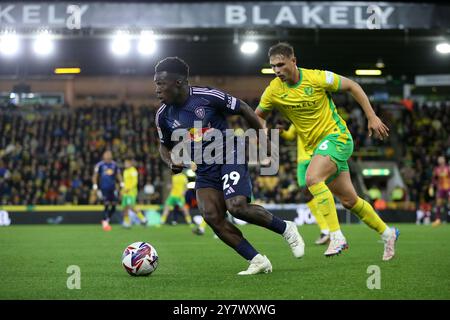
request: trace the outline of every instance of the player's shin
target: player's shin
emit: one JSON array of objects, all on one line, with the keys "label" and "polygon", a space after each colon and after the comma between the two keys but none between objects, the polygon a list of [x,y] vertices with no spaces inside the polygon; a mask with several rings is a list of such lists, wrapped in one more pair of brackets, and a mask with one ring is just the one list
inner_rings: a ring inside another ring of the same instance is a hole
[{"label": "player's shin", "polygon": [[389,230],[388,227],[378,215],[370,204],[366,201],[359,197],[358,198],[356,204],[349,210],[360,218],[364,223],[372,229],[376,231],[381,235],[386,231],[384,230]]},{"label": "player's shin", "polygon": [[103,220],[105,221],[109,221],[109,212],[110,208],[109,208],[110,206],[109,205],[105,205],[104,207],[103,216]]},{"label": "player's shin", "polygon": [[318,209],[317,200],[314,198],[307,203],[307,204],[312,214],[315,218],[318,225],[321,231],[322,232],[320,233],[329,234],[329,230],[328,225],[323,215]]},{"label": "player's shin", "polygon": [[323,216],[325,221],[328,226],[331,233],[340,231],[340,227],[338,219],[334,200],[333,196],[331,192],[324,182],[320,182],[308,187],[311,193],[317,201],[317,209]]},{"label": "player's shin", "polygon": [[279,234],[283,234],[286,229],[286,222],[268,211],[263,207],[258,205],[252,204],[243,204],[243,202],[236,202],[232,201],[228,209],[231,214],[236,218],[243,220],[249,223],[254,224],[266,228]]},{"label": "player's shin", "polygon": [[138,218],[141,222],[145,222],[146,220],[146,218],[142,210],[140,210],[137,212],[137,216]]},{"label": "player's shin", "polygon": [[258,253],[258,252],[244,237],[235,248],[236,252],[240,254],[243,258],[249,261],[251,261]]},{"label": "player's shin", "polygon": [[116,209],[116,205],[112,205],[109,207],[108,214],[108,219],[110,220],[114,213],[115,213]]}]

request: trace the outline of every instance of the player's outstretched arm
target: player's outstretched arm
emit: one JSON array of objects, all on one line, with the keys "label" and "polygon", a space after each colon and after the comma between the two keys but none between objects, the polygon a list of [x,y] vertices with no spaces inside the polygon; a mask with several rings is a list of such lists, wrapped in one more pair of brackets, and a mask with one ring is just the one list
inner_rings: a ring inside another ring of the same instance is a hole
[{"label": "player's outstretched arm", "polygon": [[258,117],[253,109],[247,104],[244,101],[240,100],[240,108],[241,114],[245,119],[248,123],[250,127],[258,131],[259,129],[263,129],[264,128],[263,124]]},{"label": "player's outstretched arm", "polygon": [[376,138],[383,139],[389,136],[389,129],[381,120],[375,113],[366,94],[359,84],[345,77],[341,76],[341,83],[340,90],[345,91],[349,91],[362,108],[364,111],[368,120],[368,126],[369,136],[375,135]]},{"label": "player's outstretched arm", "polygon": [[257,107],[255,111],[254,112],[255,114],[258,118],[261,124],[266,131],[267,131],[266,123],[266,119],[269,113],[262,110],[261,108]]}]

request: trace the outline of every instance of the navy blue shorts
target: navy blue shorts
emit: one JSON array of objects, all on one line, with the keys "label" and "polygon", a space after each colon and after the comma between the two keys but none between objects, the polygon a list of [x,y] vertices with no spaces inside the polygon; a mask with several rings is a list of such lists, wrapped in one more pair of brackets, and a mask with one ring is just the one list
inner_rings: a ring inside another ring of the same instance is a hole
[{"label": "navy blue shorts", "polygon": [[102,194],[102,198],[103,202],[117,202],[118,200],[118,195],[116,190],[114,189],[101,189]]},{"label": "navy blue shorts", "polygon": [[223,164],[221,165],[214,165],[213,169],[208,171],[207,174],[197,175],[195,185],[195,189],[208,188],[213,188],[223,192],[225,200],[238,195],[246,196],[249,203],[251,200],[252,190],[252,186],[247,164]]}]

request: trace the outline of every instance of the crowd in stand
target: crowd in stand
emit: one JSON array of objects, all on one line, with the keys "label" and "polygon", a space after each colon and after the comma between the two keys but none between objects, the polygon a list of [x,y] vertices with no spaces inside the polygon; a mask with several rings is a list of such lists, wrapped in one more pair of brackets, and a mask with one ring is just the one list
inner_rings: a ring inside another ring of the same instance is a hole
[{"label": "crowd in stand", "polygon": [[0,192],[2,204],[85,204],[98,202],[92,190],[92,175],[95,164],[101,160],[102,152],[107,148],[111,149],[117,162],[121,165],[125,157],[130,155],[135,158],[140,177],[139,186],[142,193],[140,200],[145,203],[162,201],[162,166],[158,153],[154,120],[155,112],[154,108],[135,108],[125,105],[118,107],[94,107],[78,108],[71,110],[47,112],[29,112],[8,109],[0,112]]},{"label": "crowd in stand", "polygon": [[445,156],[448,162],[450,158],[450,103],[416,103],[409,109],[404,109],[401,116],[402,122],[397,125],[398,132],[404,147],[404,160],[400,162],[401,173],[407,188],[407,192],[406,197],[418,205],[425,202],[432,202],[435,195],[433,191],[432,182],[433,169],[437,164],[437,158],[440,156]]},{"label": "crowd in stand", "polygon": [[[126,156],[134,157],[140,175],[138,203],[160,203],[164,201],[163,175],[169,172],[160,159],[157,136],[154,120],[156,107],[135,107],[124,104],[118,107],[85,107],[55,111],[41,110],[25,111],[0,108],[0,204],[90,204],[99,202],[92,190],[92,175],[95,164],[101,160],[102,152],[107,148],[112,150],[114,159],[122,166]],[[404,144],[404,161],[400,164],[403,177],[407,186],[409,200],[418,202],[427,195],[435,159],[443,154],[450,158],[450,105],[416,105],[411,110],[403,109],[402,121],[393,125]],[[251,166],[254,199],[262,202],[285,203],[297,203],[303,200],[298,188],[296,173],[296,143],[283,141],[280,137],[280,167],[277,176],[260,176],[256,166]],[[367,136],[367,124],[364,114],[357,105],[339,109],[339,113],[346,122],[353,136],[355,149],[370,146],[380,147],[389,145],[389,141],[378,141]],[[267,124],[273,127],[280,122],[279,114],[273,113]],[[233,124],[234,128],[245,127],[238,117]]]}]

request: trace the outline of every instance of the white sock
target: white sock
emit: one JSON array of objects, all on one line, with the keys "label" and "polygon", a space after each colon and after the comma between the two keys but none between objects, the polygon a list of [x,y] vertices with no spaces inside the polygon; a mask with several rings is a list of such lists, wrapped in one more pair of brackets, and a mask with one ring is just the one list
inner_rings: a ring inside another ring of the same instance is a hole
[{"label": "white sock", "polygon": [[387,241],[392,234],[392,232],[391,228],[387,227],[383,233],[381,235],[382,240]]},{"label": "white sock", "polygon": [[331,234],[330,233],[329,229],[325,229],[320,231],[322,232],[320,233],[327,235]]},{"label": "white sock", "polygon": [[336,231],[330,233],[330,236],[331,240],[345,239],[345,238],[343,234],[340,229]]}]

